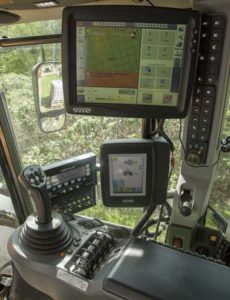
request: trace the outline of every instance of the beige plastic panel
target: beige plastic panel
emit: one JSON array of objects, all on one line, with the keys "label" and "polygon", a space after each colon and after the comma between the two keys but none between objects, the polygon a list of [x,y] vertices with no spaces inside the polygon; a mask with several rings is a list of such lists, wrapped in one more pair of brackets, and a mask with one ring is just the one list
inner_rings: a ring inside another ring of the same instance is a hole
[{"label": "beige plastic panel", "polygon": [[[28,22],[43,20],[60,19],[62,15],[62,10],[64,6],[85,5],[144,5],[149,6],[148,2],[144,0],[141,4],[131,0],[127,1],[115,0],[107,0],[101,1],[93,0],[95,1],[87,0],[61,0],[59,1],[62,7],[47,9],[32,9],[34,0],[12,0],[12,5],[10,0],[0,0],[0,9],[8,11],[19,15],[21,18],[19,22],[21,23]],[[184,8],[192,8],[192,0],[152,0],[155,6],[167,7]],[[20,9],[25,6],[23,5],[27,5],[27,9],[25,10]]]},{"label": "beige plastic panel", "polygon": [[[182,162],[181,173],[178,180],[171,220],[172,223],[184,226],[194,227],[197,221],[205,212],[208,205],[211,192],[215,168],[214,164],[218,158],[220,142],[220,137],[223,125],[223,121],[225,116],[229,93],[229,85],[228,81],[229,77],[230,59],[230,0],[194,0],[194,9],[198,10],[204,13],[222,13],[226,15],[227,19],[227,26],[225,36],[222,59],[220,67],[219,79],[217,88],[216,99],[216,103],[214,111],[213,122],[211,130],[209,147],[207,159],[207,165],[210,167],[204,167],[194,168],[187,165],[185,161]],[[192,190],[194,202],[194,209],[192,213],[188,218],[181,215],[178,207],[180,192],[182,186],[186,186]],[[188,127],[187,120],[185,120],[184,134],[183,139],[184,145],[186,142],[186,135]]]}]

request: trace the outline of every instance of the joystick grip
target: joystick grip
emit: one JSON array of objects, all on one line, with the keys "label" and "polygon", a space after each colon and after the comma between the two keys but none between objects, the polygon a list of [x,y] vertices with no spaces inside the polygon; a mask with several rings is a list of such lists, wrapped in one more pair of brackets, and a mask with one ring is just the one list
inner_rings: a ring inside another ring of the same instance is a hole
[{"label": "joystick grip", "polygon": [[46,176],[44,172],[40,166],[38,165],[32,165],[27,167],[23,170],[19,176],[19,181],[25,188],[30,190],[32,198],[33,198],[37,211],[37,223],[40,224],[46,224],[51,222],[52,220],[52,216],[51,205],[50,200],[48,196],[48,192],[46,186]]}]

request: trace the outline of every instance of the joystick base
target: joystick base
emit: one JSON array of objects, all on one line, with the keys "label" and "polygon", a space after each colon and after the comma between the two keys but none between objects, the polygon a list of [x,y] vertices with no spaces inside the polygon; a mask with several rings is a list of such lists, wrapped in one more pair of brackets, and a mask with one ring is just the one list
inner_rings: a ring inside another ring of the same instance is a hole
[{"label": "joystick base", "polygon": [[52,215],[52,221],[46,224],[38,224],[36,215],[30,215],[27,219],[25,223],[22,227],[20,233],[20,241],[24,247],[33,252],[40,254],[50,254],[57,253],[64,250],[69,247],[73,240],[73,234],[71,228],[63,220],[60,214],[53,212]]}]

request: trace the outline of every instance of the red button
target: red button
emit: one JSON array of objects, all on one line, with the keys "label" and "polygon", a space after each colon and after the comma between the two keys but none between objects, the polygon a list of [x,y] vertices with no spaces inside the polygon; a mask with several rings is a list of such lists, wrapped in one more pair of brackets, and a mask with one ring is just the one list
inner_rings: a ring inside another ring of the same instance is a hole
[{"label": "red button", "polygon": [[183,240],[179,238],[175,238],[173,241],[173,246],[178,248],[182,248],[183,244]]}]

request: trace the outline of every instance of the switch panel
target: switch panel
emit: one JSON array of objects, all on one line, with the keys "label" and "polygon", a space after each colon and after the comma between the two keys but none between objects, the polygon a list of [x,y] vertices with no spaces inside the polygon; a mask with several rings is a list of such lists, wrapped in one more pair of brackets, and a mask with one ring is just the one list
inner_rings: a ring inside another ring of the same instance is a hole
[{"label": "switch panel", "polygon": [[213,112],[215,107],[216,93],[218,85],[219,70],[221,59],[225,32],[226,20],[225,15],[215,14],[206,14],[202,15],[199,55],[196,76],[196,82],[193,93],[192,100],[192,105],[189,118],[187,139],[186,148],[186,158],[187,162],[193,165],[202,165],[206,163],[211,128],[212,124]]},{"label": "switch panel", "polygon": [[46,183],[47,188],[53,209],[59,212],[65,212],[63,213],[73,214],[95,205],[96,201],[95,187],[97,182],[96,177],[96,155],[92,153],[88,153],[78,156],[62,161],[45,166],[43,168],[47,178]]}]

